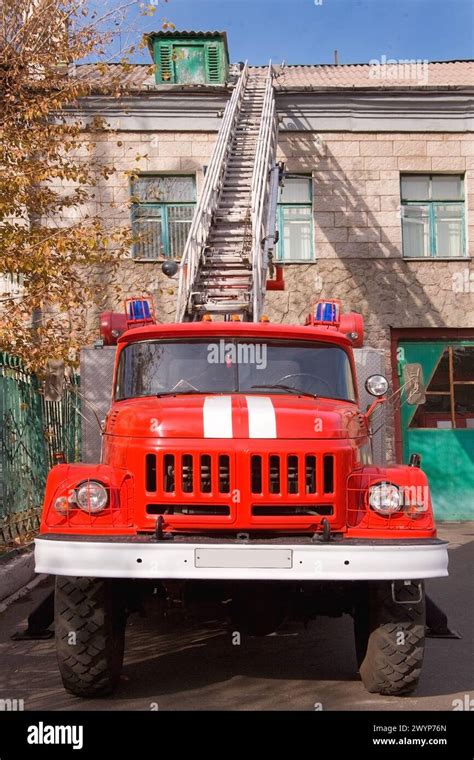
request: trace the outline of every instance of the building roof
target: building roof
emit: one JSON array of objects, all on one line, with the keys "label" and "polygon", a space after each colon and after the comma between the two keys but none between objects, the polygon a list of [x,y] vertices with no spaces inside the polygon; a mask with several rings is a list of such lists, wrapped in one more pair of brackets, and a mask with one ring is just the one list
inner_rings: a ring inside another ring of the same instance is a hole
[{"label": "building roof", "polygon": [[[392,64],[389,59],[384,63],[346,64],[292,65],[275,65],[275,88],[280,91],[380,89],[435,88],[458,88],[474,86],[474,60],[465,60],[438,62],[409,61]],[[153,64],[130,64],[121,71],[121,64],[98,65],[94,64],[83,64],[76,67],[76,75],[91,82],[97,82],[97,88],[105,87],[118,79],[127,88],[133,91],[147,91],[159,89],[201,90],[208,89],[209,85],[194,84],[190,85],[156,85]],[[179,36],[197,34],[192,32],[163,32],[165,36]],[[238,74],[238,66],[234,65],[231,69],[231,74]],[[207,32],[210,36],[223,33]],[[257,69],[264,67],[251,67]]]},{"label": "building roof", "polygon": [[474,60],[467,60],[436,62],[402,60],[395,62],[389,60],[373,61],[367,64],[319,65],[301,65],[275,66],[276,74],[276,87],[283,89],[313,89],[323,87],[351,88],[408,87],[412,86],[439,87],[474,86]]},{"label": "building roof", "polygon": [[176,38],[180,39],[189,38],[213,38],[215,37],[227,39],[227,33],[224,31],[215,30],[211,31],[187,30],[162,30],[145,34],[146,39],[155,37],[156,38]]}]

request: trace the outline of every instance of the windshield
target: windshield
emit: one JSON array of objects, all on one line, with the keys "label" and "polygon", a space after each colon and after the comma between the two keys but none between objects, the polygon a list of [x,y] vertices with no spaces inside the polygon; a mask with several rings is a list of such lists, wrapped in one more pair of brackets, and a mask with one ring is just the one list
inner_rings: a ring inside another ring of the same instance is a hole
[{"label": "windshield", "polygon": [[287,341],[269,340],[264,343],[250,340],[217,338],[213,340],[156,340],[131,343],[120,353],[115,396],[117,400],[134,397],[192,393],[296,393],[355,401],[355,393],[349,358],[343,349],[333,344],[302,341]]}]

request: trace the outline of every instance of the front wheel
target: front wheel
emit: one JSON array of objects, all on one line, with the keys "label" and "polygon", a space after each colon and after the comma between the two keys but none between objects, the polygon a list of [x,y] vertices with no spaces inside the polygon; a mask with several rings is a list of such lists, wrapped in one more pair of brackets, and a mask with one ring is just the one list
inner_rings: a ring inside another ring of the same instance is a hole
[{"label": "front wheel", "polygon": [[419,681],[424,653],[425,629],[425,596],[422,582],[406,585],[401,582],[395,583],[393,590],[391,582],[372,582],[363,585],[358,592],[354,610],[354,627],[357,658],[361,677],[365,687],[369,692],[387,695],[407,695],[414,691]]},{"label": "front wheel", "polygon": [[117,582],[92,578],[58,576],[56,580],[55,593],[55,629],[56,651],[60,672],[65,689],[75,695],[83,697],[93,697],[106,696],[114,690],[119,680],[123,664],[125,629],[125,609],[117,593],[118,589]]}]

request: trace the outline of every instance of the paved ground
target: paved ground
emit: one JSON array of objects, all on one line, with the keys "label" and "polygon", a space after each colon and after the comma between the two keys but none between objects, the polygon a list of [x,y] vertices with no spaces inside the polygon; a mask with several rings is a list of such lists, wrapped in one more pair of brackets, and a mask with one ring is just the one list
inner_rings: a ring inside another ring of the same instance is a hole
[{"label": "paved ground", "polygon": [[105,700],[80,700],[69,695],[63,690],[57,670],[53,641],[15,642],[10,640],[11,634],[25,626],[27,616],[48,590],[45,582],[4,611],[0,625],[0,698],[24,699],[24,709],[83,710],[151,710],[210,710],[314,710],[319,703],[324,710],[452,710],[454,699],[474,698],[472,567],[474,551],[474,523],[442,525],[440,535],[450,541],[450,578],[429,582],[428,593],[448,614],[450,625],[462,633],[463,640],[428,640],[422,679],[416,696],[402,699],[369,695],[358,678],[353,651],[351,618],[333,619],[322,618],[306,629],[292,624],[279,634],[261,639],[249,639],[233,647],[230,633],[218,625],[169,627],[156,634],[143,619],[132,617],[127,632],[126,658],[122,682],[114,698]]}]

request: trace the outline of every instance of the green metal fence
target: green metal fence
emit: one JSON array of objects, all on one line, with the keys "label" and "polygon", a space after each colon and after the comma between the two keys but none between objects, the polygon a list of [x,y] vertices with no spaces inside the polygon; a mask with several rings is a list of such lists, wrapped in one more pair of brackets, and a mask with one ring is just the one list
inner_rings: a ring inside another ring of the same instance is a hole
[{"label": "green metal fence", "polygon": [[57,402],[45,401],[41,389],[41,384],[35,376],[25,371],[18,359],[0,351],[0,543],[6,543],[34,531],[38,526],[47,472],[61,452],[67,461],[77,461],[80,457],[80,418],[78,390],[79,379],[75,377],[68,383],[62,400]]}]

